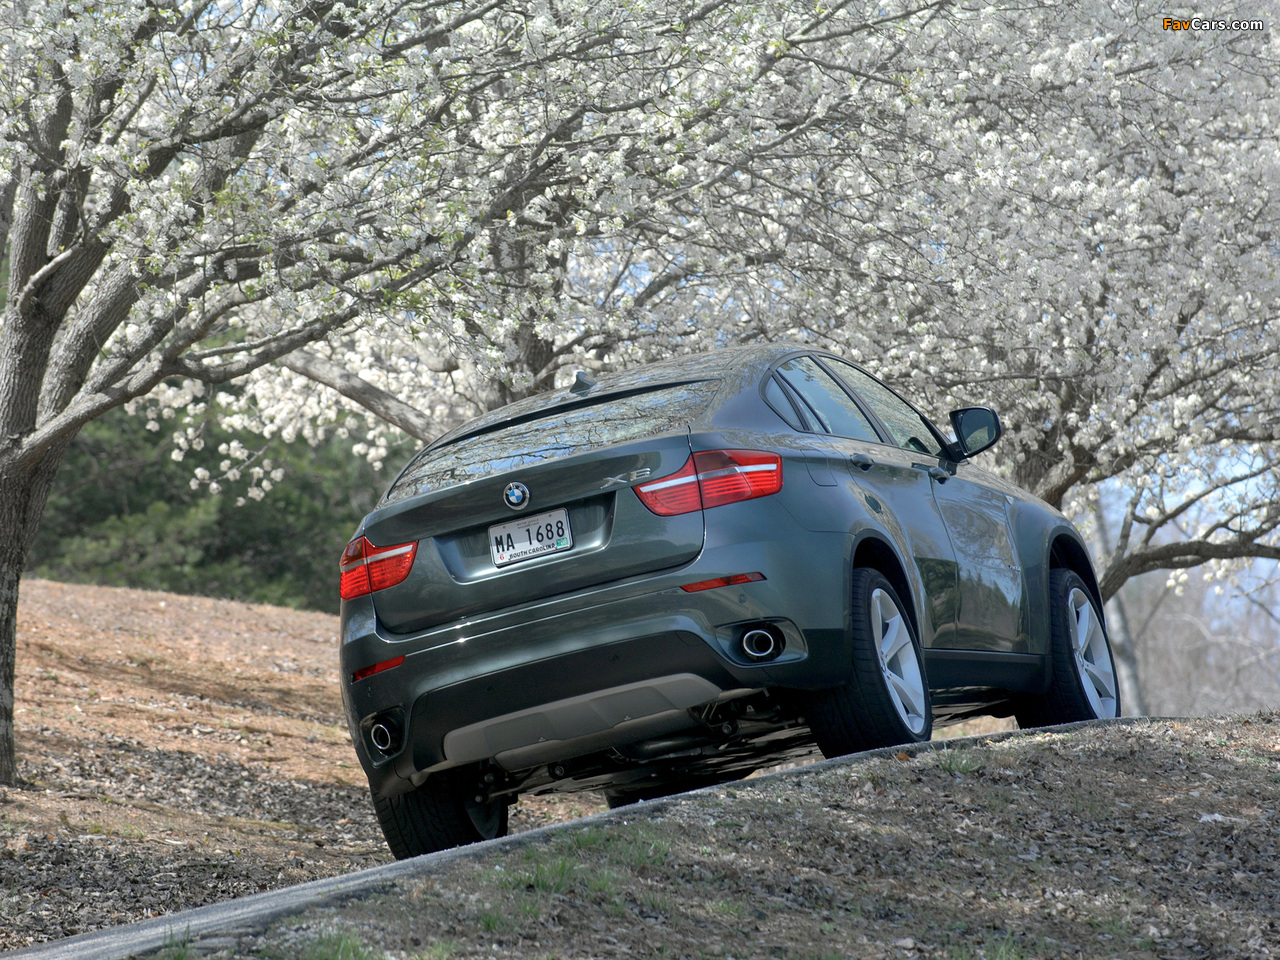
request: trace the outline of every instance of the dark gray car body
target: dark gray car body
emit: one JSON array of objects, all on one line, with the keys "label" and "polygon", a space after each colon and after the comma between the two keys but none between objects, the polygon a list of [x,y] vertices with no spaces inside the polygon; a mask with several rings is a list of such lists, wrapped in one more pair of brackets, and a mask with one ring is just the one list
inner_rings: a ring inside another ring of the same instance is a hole
[{"label": "dark gray car body", "polygon": [[[938,456],[893,443],[880,420],[874,441],[814,431],[814,420],[777,404],[797,396],[773,378],[781,365],[814,364],[842,378],[840,358],[797,345],[735,348],[659,364],[569,391],[535,397],[466,424],[416,456],[356,533],[375,545],[417,543],[414,565],[404,582],[342,603],[341,686],[355,747],[376,796],[395,797],[445,770],[467,766],[489,795],[513,799],[518,793],[646,786],[652,791],[733,777],[814,752],[804,716],[806,693],[842,685],[850,676],[850,577],[858,567],[876,566],[904,600],[923,652],[935,723],[943,724],[981,713],[1009,714],[1019,698],[1041,694],[1050,684],[1048,581],[1051,566],[1076,570],[1102,606],[1085,547],[1073,525],[1049,505],[967,461],[942,434]],[[693,452],[725,449],[765,450],[782,457],[782,488],[772,495],[670,517],[657,516],[642,504],[633,487],[678,472]],[[566,508],[574,540],[572,550],[496,567],[489,550],[489,529],[518,515],[503,498],[513,480],[529,489],[528,515]],[[755,663],[740,648],[744,628],[769,624],[785,639],[777,659]],[[690,593],[681,587],[750,572],[764,579]],[[370,738],[377,725],[393,734],[385,750]],[[357,674],[401,657],[404,661],[358,679]]]}]

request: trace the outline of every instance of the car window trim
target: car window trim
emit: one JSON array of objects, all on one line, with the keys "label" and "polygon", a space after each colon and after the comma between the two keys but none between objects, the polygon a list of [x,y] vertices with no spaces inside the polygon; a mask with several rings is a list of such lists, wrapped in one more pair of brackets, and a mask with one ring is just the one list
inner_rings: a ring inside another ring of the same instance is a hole
[{"label": "car window trim", "polygon": [[810,432],[816,435],[829,436],[837,436],[832,431],[826,428],[822,416],[806,396],[791,384],[779,373],[776,378],[783,385],[784,389],[792,394],[804,412],[802,419],[807,423],[811,423]]},{"label": "car window trim", "polygon": [[897,446],[892,439],[892,435],[884,423],[862,397],[846,383],[842,379],[828,364],[822,362],[825,357],[821,354],[812,354],[811,357],[819,368],[823,370],[842,389],[868,421],[879,438],[879,442],[884,445]]},{"label": "car window trim", "polygon": [[817,366],[833,380],[837,386],[854,402],[855,406],[865,418],[878,439],[874,440],[852,437],[844,437],[826,430],[810,428],[807,432],[822,436],[838,437],[856,442],[877,442],[882,445],[895,446],[891,439],[886,440],[890,435],[882,422],[869,411],[861,398],[851,393],[849,386],[819,361],[822,355],[805,352],[789,355],[774,363],[770,368],[769,375],[775,378],[793,398],[793,404],[797,400],[812,415],[801,419],[811,420],[821,428],[821,419],[806,397],[788,383],[785,377],[778,372],[781,366],[794,360],[805,358],[813,360]]},{"label": "car window trim", "polygon": [[[814,360],[819,369],[836,381],[836,386],[849,397],[849,390],[842,380],[817,362],[817,357],[807,352],[796,352],[775,361],[769,367],[768,373],[762,381],[774,379],[800,415],[800,422],[805,425],[803,432],[817,436],[834,436],[859,443],[869,443],[857,436],[844,436],[823,428],[822,418],[807,397],[789,383],[781,371],[783,365],[789,364],[793,360]],[[867,424],[877,436],[884,436],[883,425],[873,417],[867,417]],[[853,397],[854,405],[863,416],[867,416],[867,412],[857,397]]]},{"label": "car window trim", "polygon": [[822,415],[804,394],[787,380],[785,376],[780,373],[780,367],[797,359],[802,359],[808,355],[798,354],[787,358],[777,365],[773,372],[774,377],[793,398],[793,402],[804,411],[802,421],[813,424],[807,431],[816,435],[827,436],[839,436],[825,427]]},{"label": "car window trim", "polygon": [[782,393],[795,414],[795,419],[800,423],[799,432],[817,433],[809,425],[809,419],[804,408],[797,402],[797,398],[787,382],[776,371],[771,369],[761,382],[760,392],[763,400],[784,422],[789,428],[793,426],[784,414],[771,403],[767,395],[767,387],[770,382],[774,383]]}]

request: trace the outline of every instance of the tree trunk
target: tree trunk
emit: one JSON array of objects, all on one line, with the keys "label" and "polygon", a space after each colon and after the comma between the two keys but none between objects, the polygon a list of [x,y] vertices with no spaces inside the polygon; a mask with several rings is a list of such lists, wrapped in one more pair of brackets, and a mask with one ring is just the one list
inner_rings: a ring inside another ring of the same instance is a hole
[{"label": "tree trunk", "polygon": [[20,532],[25,526],[25,491],[20,489],[21,484],[0,477],[0,785],[13,785],[17,780],[14,729],[14,692],[16,669],[16,638],[19,586],[26,553]]},{"label": "tree trunk", "polygon": [[0,562],[0,785],[14,785],[17,781],[14,727],[14,698],[16,655],[16,626],[19,586],[23,562],[20,551],[13,550],[2,532],[8,523],[0,521]]},{"label": "tree trunk", "polygon": [[14,719],[16,667],[16,643],[19,587],[28,552],[33,541],[58,468],[70,441],[50,453],[33,473],[14,476],[0,472],[0,785],[14,785],[17,781],[17,769]]},{"label": "tree trunk", "polygon": [[[1103,591],[1104,602],[1111,606],[1116,616],[1109,619],[1117,628],[1109,632],[1113,654],[1117,662],[1122,707],[1127,707],[1129,715],[1144,716],[1148,713],[1140,675],[1138,661],[1127,611],[1118,589],[1112,596]],[[1105,504],[1099,500],[1093,507],[1104,552],[1110,545],[1111,539]],[[1100,580],[1105,583],[1105,576]]]}]

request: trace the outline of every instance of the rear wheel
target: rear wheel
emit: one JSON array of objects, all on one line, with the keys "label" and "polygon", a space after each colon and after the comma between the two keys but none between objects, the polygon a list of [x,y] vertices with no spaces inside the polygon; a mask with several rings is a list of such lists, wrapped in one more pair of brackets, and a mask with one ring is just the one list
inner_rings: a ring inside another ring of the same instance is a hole
[{"label": "rear wheel", "polygon": [[1019,726],[1024,728],[1095,719],[1119,717],[1121,708],[1114,662],[1102,617],[1085,581],[1071,569],[1052,569],[1050,573],[1050,610],[1052,678],[1048,691],[1040,697],[1027,700],[1016,713]]},{"label": "rear wheel", "polygon": [[477,842],[505,835],[508,827],[508,807],[503,801],[478,799],[472,780],[463,770],[451,770],[431,777],[413,792],[393,797],[373,796],[376,815],[389,847],[395,858],[401,859]]},{"label": "rear wheel", "polygon": [[853,651],[853,677],[849,682],[815,697],[808,710],[810,727],[824,756],[831,757],[863,750],[928,740],[932,732],[931,703],[918,640],[905,607],[887,578],[877,570],[864,568],[854,571],[852,629]]}]

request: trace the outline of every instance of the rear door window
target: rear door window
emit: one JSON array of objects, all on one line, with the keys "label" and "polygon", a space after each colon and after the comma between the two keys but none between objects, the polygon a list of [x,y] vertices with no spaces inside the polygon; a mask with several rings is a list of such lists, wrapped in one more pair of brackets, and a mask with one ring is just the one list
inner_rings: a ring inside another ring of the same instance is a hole
[{"label": "rear door window", "polygon": [[776,378],[770,377],[765,385],[765,398],[770,406],[789,426],[798,431],[803,431],[805,427],[792,401]]},{"label": "rear door window", "polygon": [[844,388],[809,357],[799,357],[788,361],[780,366],[777,372],[802,400],[810,420],[818,424],[823,431],[836,436],[882,443],[871,423]]},{"label": "rear door window", "polygon": [[941,456],[943,448],[932,426],[904,400],[882,383],[852,364],[831,358],[823,358],[867,405],[888,431],[894,444],[903,448],[935,456]]}]

